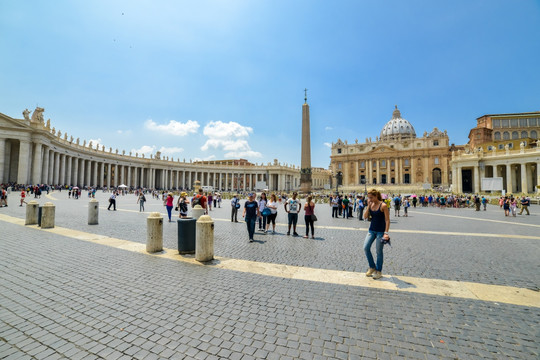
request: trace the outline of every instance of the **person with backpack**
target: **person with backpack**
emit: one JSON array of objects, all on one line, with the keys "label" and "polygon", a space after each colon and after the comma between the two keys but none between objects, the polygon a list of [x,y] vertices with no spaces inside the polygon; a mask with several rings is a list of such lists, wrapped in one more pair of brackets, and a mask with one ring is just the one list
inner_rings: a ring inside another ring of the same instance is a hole
[{"label": "person with backpack", "polygon": [[208,209],[207,207],[208,201],[206,196],[204,196],[203,189],[199,187],[199,193],[195,196],[192,198],[191,205],[193,209],[196,205],[200,205],[204,210],[204,214],[208,214]]},{"label": "person with backpack", "polygon": [[256,219],[261,216],[258,204],[255,200],[255,194],[251,193],[248,196],[248,201],[245,202],[244,207],[243,216],[245,219],[247,226],[249,238],[249,242],[252,243],[254,242],[254,238],[255,228]]},{"label": "person with backpack", "polygon": [[137,204],[138,202],[140,206],[140,213],[141,211],[143,212],[145,211],[144,206],[145,201],[146,203],[146,199],[143,193],[141,192],[140,192],[137,200]]},{"label": "person with backpack", "polygon": [[401,199],[399,195],[398,195],[394,197],[393,202],[394,202],[395,216],[400,217],[400,215]]},{"label": "person with backpack", "polygon": [[109,205],[107,210],[110,210],[110,207],[113,206],[114,206],[114,211],[116,211],[116,193],[117,192],[113,191],[109,199]]},{"label": "person with backpack", "polygon": [[482,196],[482,200],[483,210],[486,211],[487,209],[486,210],[487,206],[487,200],[485,196]]},{"label": "person with backpack", "polygon": [[231,201],[231,222],[239,223],[238,222],[237,218],[238,212],[239,207],[240,209],[240,204],[239,202],[238,195],[234,195],[233,199]]}]

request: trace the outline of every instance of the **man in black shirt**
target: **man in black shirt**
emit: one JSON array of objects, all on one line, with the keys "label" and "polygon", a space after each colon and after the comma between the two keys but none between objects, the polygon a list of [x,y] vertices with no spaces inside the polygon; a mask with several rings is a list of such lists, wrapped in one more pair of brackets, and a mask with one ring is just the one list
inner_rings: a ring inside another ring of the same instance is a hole
[{"label": "man in black shirt", "polygon": [[255,200],[255,194],[251,193],[250,192],[248,201],[245,202],[244,207],[243,215],[245,219],[247,226],[249,237],[249,241],[251,244],[254,240],[255,227],[256,219],[261,216],[259,210],[258,204]]}]

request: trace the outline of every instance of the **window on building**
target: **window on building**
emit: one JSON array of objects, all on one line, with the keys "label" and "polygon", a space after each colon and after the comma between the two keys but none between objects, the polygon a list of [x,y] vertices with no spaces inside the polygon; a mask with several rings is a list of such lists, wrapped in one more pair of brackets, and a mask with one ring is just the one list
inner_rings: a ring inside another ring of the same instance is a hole
[{"label": "window on building", "polygon": [[512,139],[519,139],[519,133],[517,131],[513,131],[512,134]]},{"label": "window on building", "polygon": [[381,166],[384,167],[386,167],[386,161],[384,160],[381,161]]},{"label": "window on building", "polygon": [[502,126],[501,125],[500,120],[493,120],[493,126],[494,128],[498,128]]},{"label": "window on building", "polygon": [[501,127],[508,128],[509,126],[509,120],[504,119],[506,120],[501,120]]},{"label": "window on building", "polygon": [[527,118],[521,118],[523,119],[519,119],[519,123],[520,125],[518,126],[523,127],[527,127]]},{"label": "window on building", "polygon": [[338,163],[338,169],[340,169],[341,171],[342,167],[342,163]]},{"label": "window on building", "polygon": [[510,122],[512,128],[517,127],[519,126],[519,122],[518,119],[511,119]]},{"label": "window on building", "polygon": [[503,150],[504,148],[504,144],[499,144],[498,147],[499,150]]},{"label": "window on building", "polygon": [[513,147],[513,143],[508,143],[508,146],[511,150]]},{"label": "window on building", "polygon": [[338,154],[341,154],[342,153],[342,149],[340,148],[338,148],[337,151]]},{"label": "window on building", "polygon": [[376,161],[373,161],[373,165],[372,163],[373,167],[373,169],[376,169],[377,163]]},{"label": "window on building", "polygon": [[420,148],[422,146],[421,143],[417,143],[417,148]]},{"label": "window on building", "polygon": [[491,151],[495,148],[494,147],[490,145],[490,147],[489,145],[487,149],[489,150],[487,151]]},{"label": "window on building", "polygon": [[404,165],[407,166],[409,166],[409,159],[405,159],[404,161]]},{"label": "window on building", "polygon": [[365,161],[361,161],[360,166],[361,168],[365,168]]},{"label": "window on building", "polygon": [[538,131],[535,130],[531,131],[530,136],[531,138],[536,139],[538,138],[537,132]]},{"label": "window on building", "polygon": [[501,133],[499,132],[495,132],[494,135],[494,140],[501,140]]},{"label": "window on building", "polygon": [[529,126],[531,127],[540,126],[540,119],[536,118],[530,118],[529,121]]},{"label": "window on building", "polygon": [[395,162],[393,159],[391,162],[391,167],[394,167],[395,166]]},{"label": "window on building", "polygon": [[527,131],[522,131],[521,134],[521,138],[527,138],[528,136],[528,135]]},{"label": "window on building", "polygon": [[438,140],[434,140],[433,142],[433,146],[438,146],[439,145],[439,141]]},{"label": "window on building", "polygon": [[503,140],[509,140],[510,138],[510,133],[507,131],[506,130],[503,134]]},{"label": "window on building", "polygon": [[435,157],[434,159],[434,163],[435,165],[439,165],[439,157]]}]

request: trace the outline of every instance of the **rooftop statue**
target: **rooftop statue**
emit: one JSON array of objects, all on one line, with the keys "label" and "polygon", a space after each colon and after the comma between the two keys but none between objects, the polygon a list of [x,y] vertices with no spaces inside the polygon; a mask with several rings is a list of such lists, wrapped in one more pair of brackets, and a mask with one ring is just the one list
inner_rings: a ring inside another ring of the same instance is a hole
[{"label": "rooftop statue", "polygon": [[25,120],[30,120],[29,113],[30,115],[30,111],[27,109],[25,109],[22,113],[24,117]]},{"label": "rooftop statue", "polygon": [[44,122],[43,112],[46,110],[44,108],[36,107],[36,108],[33,113],[31,119],[32,122],[40,123],[43,124]]}]

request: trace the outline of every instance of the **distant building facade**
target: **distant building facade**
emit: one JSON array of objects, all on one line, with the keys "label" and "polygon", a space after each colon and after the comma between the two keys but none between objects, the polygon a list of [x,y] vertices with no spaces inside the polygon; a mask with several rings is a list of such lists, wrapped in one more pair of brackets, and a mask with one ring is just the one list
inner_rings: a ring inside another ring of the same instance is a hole
[{"label": "distant building facade", "polygon": [[527,113],[516,113],[483,115],[477,119],[477,126],[469,131],[469,143],[464,151],[458,151],[453,154],[451,163],[454,180],[453,191],[459,193],[477,193],[491,190],[482,187],[482,178],[502,178],[502,189],[507,193],[530,193],[539,192],[540,176],[539,170],[540,164],[540,149],[538,139],[540,132],[540,112],[529,112]]},{"label": "distant building facade", "polygon": [[350,144],[339,139],[331,148],[331,169],[334,175],[341,171],[342,175],[342,185],[349,188],[362,187],[364,183],[368,185],[401,184],[414,184],[418,185],[428,183],[434,186],[448,187],[451,182],[451,173],[449,164],[451,157],[451,151],[459,148],[449,144],[449,138],[446,131],[441,131],[435,128],[430,132],[424,132],[423,137],[418,137],[412,124],[401,117],[401,113],[396,106],[391,119],[384,126],[378,138],[374,141],[367,137],[364,143],[355,142]]}]

